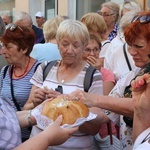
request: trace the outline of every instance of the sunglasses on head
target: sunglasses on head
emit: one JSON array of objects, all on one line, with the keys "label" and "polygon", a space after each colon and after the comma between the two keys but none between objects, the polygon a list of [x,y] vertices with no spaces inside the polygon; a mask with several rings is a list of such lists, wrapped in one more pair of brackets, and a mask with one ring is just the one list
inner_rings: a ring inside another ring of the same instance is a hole
[{"label": "sunglasses on head", "polygon": [[7,25],[6,26],[6,30],[9,29],[11,31],[13,31],[17,28],[21,30],[22,32],[23,30],[23,29],[17,25],[15,24],[9,24]]},{"label": "sunglasses on head", "polygon": [[142,23],[149,23],[150,21],[150,16],[146,15],[142,16],[135,16],[132,20],[131,22],[134,22],[139,20],[141,24]]}]

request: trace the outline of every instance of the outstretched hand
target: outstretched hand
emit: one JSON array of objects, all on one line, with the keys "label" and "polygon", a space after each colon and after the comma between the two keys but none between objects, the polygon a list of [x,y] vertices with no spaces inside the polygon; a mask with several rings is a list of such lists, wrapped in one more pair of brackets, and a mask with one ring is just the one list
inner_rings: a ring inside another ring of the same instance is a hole
[{"label": "outstretched hand", "polygon": [[95,96],[93,94],[87,93],[83,91],[79,90],[77,90],[71,93],[72,94],[67,95],[67,99],[72,100],[78,100],[82,102],[88,106],[89,107],[93,107],[94,105],[95,97],[94,99]]},{"label": "outstretched hand", "polygon": [[149,110],[150,108],[150,82],[148,82],[148,78],[150,78],[150,74],[144,74],[143,76],[139,76],[134,80],[133,80],[131,84],[132,88],[133,101],[135,110],[136,111],[139,113],[143,113],[142,114],[150,112]]},{"label": "outstretched hand", "polygon": [[47,134],[47,137],[49,141],[49,145],[53,146],[55,145],[59,145],[63,143],[69,138],[73,135],[72,134],[78,130],[78,127],[70,128],[61,128],[60,125],[62,121],[62,116],[60,116],[55,120],[56,121],[45,129],[47,130],[44,130],[45,134]]}]

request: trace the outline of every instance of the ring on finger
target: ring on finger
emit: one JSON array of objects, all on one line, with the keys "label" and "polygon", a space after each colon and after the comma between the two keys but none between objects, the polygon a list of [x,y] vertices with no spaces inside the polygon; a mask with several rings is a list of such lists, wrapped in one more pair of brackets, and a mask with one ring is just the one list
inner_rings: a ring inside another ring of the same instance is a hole
[{"label": "ring on finger", "polygon": [[75,97],[74,100],[77,101],[79,100],[78,97]]}]

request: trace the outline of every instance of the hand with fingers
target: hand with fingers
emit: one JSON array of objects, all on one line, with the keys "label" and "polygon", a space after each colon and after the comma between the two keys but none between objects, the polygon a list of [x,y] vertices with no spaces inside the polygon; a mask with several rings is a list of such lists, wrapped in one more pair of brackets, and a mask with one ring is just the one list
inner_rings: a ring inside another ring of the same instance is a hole
[{"label": "hand with fingers", "polygon": [[98,70],[100,70],[102,66],[102,64],[99,58],[95,58],[94,56],[88,56],[86,62],[87,60],[87,63],[94,67]]},{"label": "hand with fingers", "polygon": [[78,129],[78,127],[68,128],[61,128],[60,125],[62,121],[62,116],[60,116],[55,120],[56,121],[45,129],[47,130],[44,130],[45,134],[47,134],[47,138],[49,141],[50,145],[58,145],[64,143],[67,139],[71,137],[73,133],[75,133]]},{"label": "hand with fingers", "polygon": [[136,79],[131,82],[132,90],[134,106],[135,110],[140,111],[139,113],[148,113],[150,108],[150,74],[145,74],[141,76],[137,76]]},{"label": "hand with fingers", "polygon": [[72,100],[78,100],[82,102],[88,106],[89,107],[94,107],[94,103],[96,96],[92,94],[88,93],[85,92],[80,90],[77,90],[68,95],[66,95],[67,99]]},{"label": "hand with fingers", "polygon": [[34,107],[35,107],[40,104],[46,99],[46,94],[47,96],[48,92],[46,89],[40,88],[36,88],[36,89],[32,91],[31,96],[32,101],[34,105]]},{"label": "hand with fingers", "polygon": [[52,89],[48,89],[47,91],[46,98],[48,99],[53,98],[53,99],[59,96],[60,94],[61,96],[61,93]]},{"label": "hand with fingers", "polygon": [[134,112],[133,127],[133,140],[134,140],[144,131],[150,127],[150,74],[145,74],[141,76],[137,76],[131,83],[132,89],[132,96],[134,108]]}]

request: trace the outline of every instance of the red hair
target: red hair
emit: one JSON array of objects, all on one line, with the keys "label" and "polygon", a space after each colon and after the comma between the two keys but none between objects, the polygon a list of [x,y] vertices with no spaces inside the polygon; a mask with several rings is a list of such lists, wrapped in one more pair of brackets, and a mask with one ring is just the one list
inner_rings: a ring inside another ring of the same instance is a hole
[{"label": "red hair", "polygon": [[[138,21],[133,22],[129,25],[128,26],[125,30],[124,34],[125,38],[126,41],[128,45],[132,45],[135,41],[136,37],[140,38],[141,36],[145,38],[147,41],[148,42],[150,42],[150,21],[146,23],[141,23],[140,20],[136,20]],[[138,15],[141,16],[149,16],[150,18],[150,11],[148,12],[142,12]]]},{"label": "red hair", "polygon": [[31,27],[25,27],[19,26],[18,28],[18,26],[13,30],[15,31],[12,31],[8,28],[5,33],[0,39],[0,41],[4,44],[8,43],[12,43],[18,46],[18,50],[19,52],[22,48],[23,50],[27,49],[27,51],[26,55],[29,56],[29,55],[32,50],[33,46],[34,46],[36,37],[34,31]]}]

